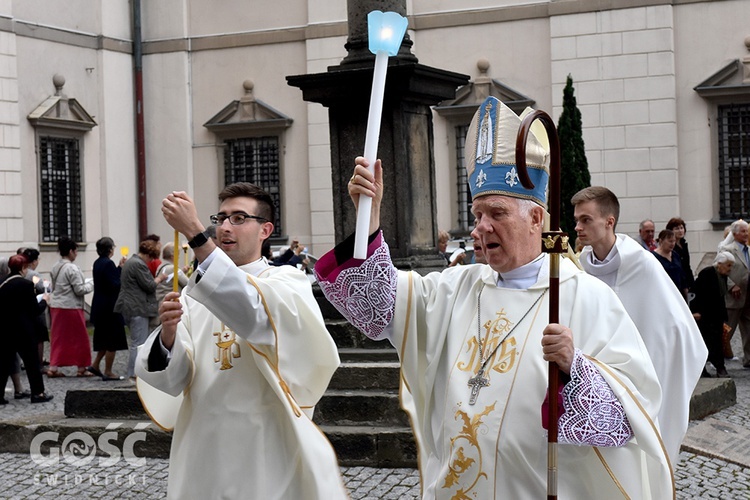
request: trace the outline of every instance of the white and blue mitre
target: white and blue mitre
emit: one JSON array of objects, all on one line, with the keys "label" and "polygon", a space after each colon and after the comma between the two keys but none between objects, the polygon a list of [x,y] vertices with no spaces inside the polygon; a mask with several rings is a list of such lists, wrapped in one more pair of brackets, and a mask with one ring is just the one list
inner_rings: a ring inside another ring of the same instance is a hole
[{"label": "white and blue mitre", "polygon": [[495,97],[490,96],[482,104],[474,115],[467,134],[465,146],[466,150],[465,163],[472,200],[482,196],[495,194],[531,200],[546,209],[546,198],[549,176],[548,164],[549,152],[548,142],[543,124],[537,120],[533,123],[528,137],[526,151],[527,171],[534,185],[534,189],[528,190],[521,184],[515,158],[516,138],[523,118],[535,110],[528,108],[519,116]]}]

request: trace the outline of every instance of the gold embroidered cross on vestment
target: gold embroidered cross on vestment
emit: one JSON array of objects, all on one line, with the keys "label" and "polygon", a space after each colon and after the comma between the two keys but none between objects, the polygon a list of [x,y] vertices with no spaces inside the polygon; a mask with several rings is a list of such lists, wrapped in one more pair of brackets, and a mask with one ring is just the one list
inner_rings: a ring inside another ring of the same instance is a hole
[{"label": "gold embroidered cross on vestment", "polygon": [[481,334],[481,298],[485,285],[483,282],[478,295],[477,304],[477,343],[479,351],[480,365],[475,376],[469,379],[468,385],[471,389],[469,404],[474,405],[481,389],[490,385],[489,377],[485,376],[486,365],[493,356],[499,347],[503,344],[546,293],[546,290],[539,296],[521,318],[496,345],[494,349],[485,357],[484,354],[484,345]]},{"label": "gold embroidered cross on vestment", "polygon": [[231,361],[234,358],[241,358],[240,344],[236,340],[236,334],[222,323],[220,332],[214,332],[213,336],[217,337],[216,345],[218,349],[216,358],[214,356],[214,362],[217,363],[221,362],[220,370],[224,370],[233,368]]}]

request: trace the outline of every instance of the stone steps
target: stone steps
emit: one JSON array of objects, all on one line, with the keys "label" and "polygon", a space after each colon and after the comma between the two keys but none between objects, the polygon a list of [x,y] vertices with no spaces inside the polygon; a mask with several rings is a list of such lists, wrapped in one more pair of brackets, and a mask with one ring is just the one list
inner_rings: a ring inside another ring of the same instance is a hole
[{"label": "stone steps", "polygon": [[334,374],[329,384],[328,390],[399,390],[400,366],[397,361],[385,361],[375,360],[369,361],[357,360],[355,361],[343,361],[339,368]]},{"label": "stone steps", "polygon": [[396,350],[392,348],[388,349],[383,348],[379,349],[345,348],[339,348],[338,351],[342,363],[347,362],[374,362],[378,361],[383,362],[394,362],[398,363],[398,356]]},{"label": "stone steps", "polygon": [[[375,409],[382,414],[381,407],[387,405],[394,410],[398,410],[398,387],[400,372],[399,363],[391,361],[345,361],[334,374],[327,391],[318,406],[327,415],[331,416],[327,423],[333,422],[338,411],[346,422],[354,421],[359,422],[366,421],[366,416],[361,413]],[[134,388],[68,390],[65,397],[65,416],[72,418],[112,418],[131,419],[147,418]],[[345,400],[351,396],[357,403],[349,403]],[[368,401],[369,396],[373,397],[373,401]]]},{"label": "stone steps", "polygon": [[[408,426],[408,422],[398,406],[397,390],[392,388],[392,382],[398,379],[398,363],[372,363],[379,367],[377,371],[368,370],[370,363],[343,363],[332,379],[329,390],[316,408],[315,420],[322,425],[330,425],[341,417],[341,424],[367,423],[374,427],[396,424]],[[65,416],[75,420],[92,419],[117,419],[124,420],[139,419],[148,420],[134,389],[130,388],[71,390],[66,392],[65,407]],[[690,420],[698,420],[736,403],[736,389],[732,379],[700,379],[691,399]]]},{"label": "stone steps", "polygon": [[71,445],[63,447],[67,437],[73,435],[71,441],[74,445],[87,448],[81,453],[87,455],[94,449],[97,455],[105,456],[116,447],[123,455],[128,451],[132,457],[169,458],[172,434],[161,429],[147,419],[138,419],[60,418],[14,419],[0,423],[0,453],[21,453],[26,454],[39,453],[44,457],[50,457],[53,451],[69,453]]},{"label": "stone steps", "polygon": [[719,411],[735,404],[737,400],[737,389],[734,381],[730,378],[700,378],[694,390],[690,401],[689,414],[689,420],[699,420]]},{"label": "stone steps", "polygon": [[408,417],[400,408],[398,396],[400,376],[400,368],[396,349],[386,340],[373,342],[340,316],[317,290],[316,297],[326,320],[326,326],[337,346],[342,364],[333,376],[326,393],[316,407],[314,419],[332,443],[342,464],[350,466],[391,467],[417,468],[417,452]]},{"label": "stone steps", "polygon": [[[104,390],[68,391],[64,413],[71,418],[48,417],[31,417],[7,420],[0,424],[0,452],[30,453],[34,438],[50,432],[41,447],[42,454],[49,454],[51,447],[61,447],[67,436],[77,432],[86,433],[98,444],[102,439],[123,451],[128,436],[134,435],[130,440],[135,457],[168,458],[172,434],[160,429],[145,417],[134,388]],[[403,467],[416,467],[416,448],[410,428],[404,414],[394,417],[399,424],[377,415],[374,422],[358,423],[349,416],[350,425],[330,425],[325,422],[333,409],[350,406],[348,399],[361,402],[365,410],[355,409],[355,414],[370,415],[372,411],[383,412],[383,408],[361,400],[368,391],[353,391],[332,389],[320,406],[324,411],[316,411],[315,419],[333,444],[342,466]],[[700,379],[691,401],[691,420],[702,418],[736,402],[736,389],[732,379]],[[389,408],[398,405],[396,392],[372,389],[373,396]],[[392,415],[393,410],[386,408],[385,413]],[[140,413],[142,418],[131,418]],[[100,416],[93,419],[92,413]],[[99,455],[105,454],[98,448]],[[368,420],[360,416],[359,420]]]},{"label": "stone steps", "polygon": [[[370,390],[328,390],[316,405],[314,421],[320,425],[333,425],[383,427],[391,426],[409,427],[407,415],[400,409],[397,391],[377,389]],[[90,390],[72,390],[67,392],[65,403],[65,416],[74,419],[115,419],[119,420],[148,419],[147,413],[143,409],[135,389],[109,390],[88,389]]]},{"label": "stone steps", "polygon": [[[341,464],[345,466],[398,467],[416,467],[416,449],[407,415],[400,408],[398,397],[400,369],[396,352],[388,342],[365,341],[362,335],[346,323],[337,325],[337,343],[350,346],[339,348],[342,363],[333,376],[328,389],[315,408],[314,420],[328,436],[334,447]],[[68,391],[65,402],[65,414],[69,419],[55,423],[53,427],[63,429],[66,425],[74,426],[77,421],[88,426],[97,421],[102,428],[114,421],[149,421],[134,388],[101,390],[96,389]],[[153,426],[149,440],[158,443],[157,448],[168,451],[171,435]],[[16,429],[16,434],[23,434],[24,430]],[[127,433],[127,425],[120,432]]]},{"label": "stone steps", "polygon": [[342,466],[357,466],[399,468],[417,468],[417,447],[410,427],[380,427],[374,428],[366,426],[344,426],[338,425],[332,426],[322,425],[321,428],[333,445],[339,461]]},{"label": "stone steps", "polygon": [[334,320],[326,320],[326,328],[339,349],[346,348],[375,349],[385,349],[395,351],[392,345],[386,340],[373,340],[368,338],[347,321],[343,319],[338,319]]},{"label": "stone steps", "polygon": [[[79,418],[49,419],[19,420],[0,423],[0,453],[10,453],[29,454],[36,451],[43,457],[51,457],[55,448],[62,450],[62,446],[68,437],[77,434],[70,439],[80,446],[84,443],[80,438],[81,433],[87,435],[86,440],[94,443],[95,453],[104,459],[111,454],[107,451],[115,448],[123,453],[132,449],[130,458],[169,458],[172,434],[159,428],[149,420],[122,420]],[[327,426],[320,426],[333,445],[341,466],[396,467],[416,468],[417,452],[410,427]],[[92,452],[90,446],[85,454]]]},{"label": "stone steps", "polygon": [[377,427],[409,427],[408,416],[400,409],[397,391],[364,390],[341,391],[329,390],[318,403],[315,408],[314,420],[318,425],[367,426],[376,430]]},{"label": "stone steps", "polygon": [[66,417],[76,419],[98,419],[149,420],[148,415],[143,408],[134,386],[129,388],[102,389],[68,390],[65,396],[64,412]]}]

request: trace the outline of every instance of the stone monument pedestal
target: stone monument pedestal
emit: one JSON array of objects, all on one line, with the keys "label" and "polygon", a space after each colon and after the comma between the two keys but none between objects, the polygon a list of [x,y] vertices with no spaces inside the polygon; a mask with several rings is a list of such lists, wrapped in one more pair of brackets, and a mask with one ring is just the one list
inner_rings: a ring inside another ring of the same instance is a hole
[{"label": "stone monument pedestal", "polygon": [[[432,106],[444,100],[454,98],[457,88],[468,83],[469,76],[422,65],[410,51],[411,42],[407,35],[397,56],[390,57],[386,83],[378,155],[383,162],[385,191],[381,209],[381,225],[395,265],[400,268],[417,269],[421,272],[445,267],[444,261],[437,253],[437,233],[433,145]],[[347,184],[351,176],[355,157],[363,155],[375,57],[367,48],[366,14],[372,10],[391,10],[405,15],[405,1],[378,2],[371,0],[349,0],[349,32],[347,47],[349,54],[339,66],[331,66],[326,73],[287,76],[288,84],[302,89],[304,101],[320,103],[329,109],[335,237],[338,244],[355,230],[356,214],[348,195]]]}]

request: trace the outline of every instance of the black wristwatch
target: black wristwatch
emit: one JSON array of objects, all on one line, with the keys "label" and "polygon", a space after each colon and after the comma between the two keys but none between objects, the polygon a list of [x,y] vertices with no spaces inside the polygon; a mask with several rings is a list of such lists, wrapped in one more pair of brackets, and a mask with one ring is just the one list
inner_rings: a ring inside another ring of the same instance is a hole
[{"label": "black wristwatch", "polygon": [[206,233],[207,231],[199,233],[193,237],[189,242],[188,240],[188,245],[193,249],[197,248],[203,245],[208,241],[208,237]]}]

